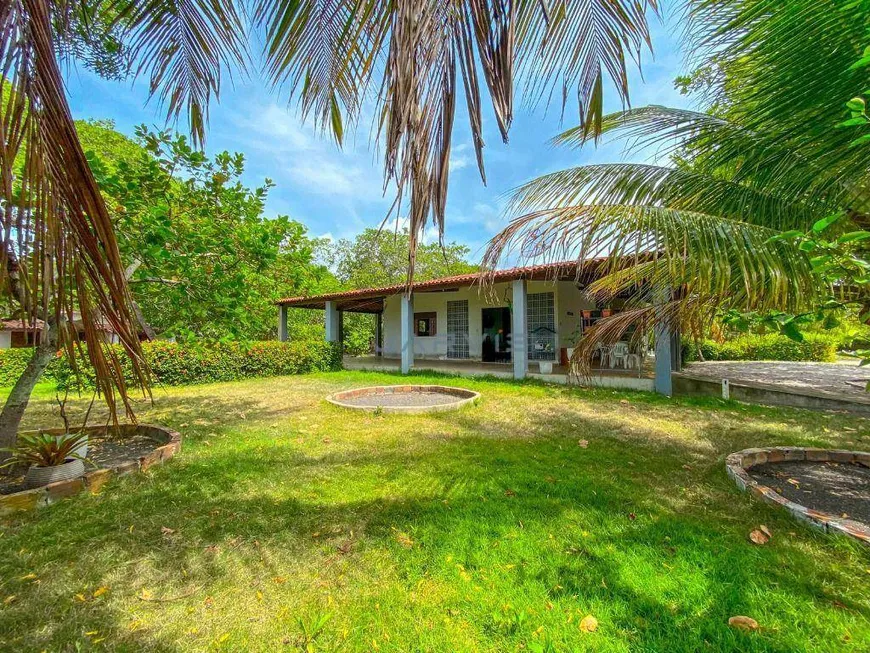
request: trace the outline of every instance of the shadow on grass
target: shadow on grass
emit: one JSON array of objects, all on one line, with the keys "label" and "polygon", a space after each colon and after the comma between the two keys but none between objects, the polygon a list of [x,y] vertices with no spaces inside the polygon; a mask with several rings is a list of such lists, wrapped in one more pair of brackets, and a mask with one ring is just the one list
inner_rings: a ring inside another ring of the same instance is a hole
[{"label": "shadow on grass", "polygon": [[[40,512],[8,520],[0,534],[0,598],[17,597],[0,609],[0,648],[65,650],[95,631],[115,650],[183,650],[208,646],[197,638],[186,644],[171,627],[132,630],[129,623],[140,612],[193,623],[208,621],[207,596],[230,602],[221,609],[231,614],[235,595],[217,596],[225,590],[280,576],[290,577],[291,603],[300,613],[322,608],[322,595],[310,589],[326,583],[353,605],[335,619],[353,630],[368,619],[375,579],[385,578],[409,594],[425,580],[447,586],[479,648],[514,649],[531,641],[539,620],[559,650],[588,646],[566,618],[591,611],[609,628],[609,645],[656,651],[703,650],[799,650],[814,642],[836,651],[832,630],[850,629],[856,645],[866,642],[870,608],[858,574],[868,558],[856,546],[811,532],[736,491],[725,478],[719,461],[730,450],[769,443],[774,436],[765,422],[742,424],[745,412],[701,414],[697,408],[643,395],[532,386],[536,406],[514,406],[513,386],[461,379],[464,384],[489,389],[480,406],[421,418],[352,416],[321,404],[324,387],[348,383],[342,374],[291,394],[269,395],[267,383],[230,394],[197,389],[163,397],[141,417],[181,429],[189,444],[177,459],[145,476],[116,480],[97,497],[80,496]],[[400,604],[392,624],[408,644],[420,636],[410,604]],[[727,628],[728,616],[752,612],[767,628],[752,638]],[[773,528],[776,540],[767,548],[752,547],[745,535],[761,518]],[[663,431],[691,416],[702,442],[663,438]],[[507,604],[534,615],[537,621],[506,628],[499,617]],[[300,425],[281,421],[312,412],[329,427],[301,436]],[[162,597],[185,597],[165,604],[141,602],[137,597],[145,588]],[[471,593],[457,576],[456,564],[485,592]],[[448,606],[434,600],[424,617],[440,620]],[[252,648],[275,649],[289,628]],[[771,422],[799,417],[802,413],[774,412]],[[357,632],[348,648],[367,648],[368,642]],[[111,586],[108,597],[91,598],[100,586]],[[624,411],[637,411],[638,420],[616,419]],[[794,623],[802,611],[814,617]],[[28,419],[47,414],[43,407]]]}]

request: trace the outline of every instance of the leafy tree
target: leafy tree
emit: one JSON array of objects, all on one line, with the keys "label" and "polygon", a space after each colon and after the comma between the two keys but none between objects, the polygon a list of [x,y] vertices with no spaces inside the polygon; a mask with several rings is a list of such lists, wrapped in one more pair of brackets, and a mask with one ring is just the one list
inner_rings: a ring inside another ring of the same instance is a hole
[{"label": "leafy tree", "polygon": [[281,293],[304,291],[326,273],[312,268],[313,242],[307,238],[305,226],[282,215],[268,220],[262,213],[271,181],[251,190],[239,182],[244,170],[244,156],[222,152],[211,159],[191,147],[185,137],[138,128],[135,143],[102,123],[84,123],[80,133],[92,167],[110,208],[126,273],[144,330],[180,339],[205,338],[218,340],[271,337],[275,331],[275,301]]},{"label": "leafy tree", "polygon": [[[407,228],[399,233],[368,228],[353,239],[341,239],[333,243],[328,243],[320,249],[321,255],[333,270],[338,280],[348,288],[359,288],[378,287],[406,283],[408,276],[408,265],[407,261],[410,237]],[[445,244],[433,243],[420,245],[417,254],[415,278],[420,281],[436,278],[473,272],[478,268],[467,261],[471,251],[467,246],[452,242]]]}]

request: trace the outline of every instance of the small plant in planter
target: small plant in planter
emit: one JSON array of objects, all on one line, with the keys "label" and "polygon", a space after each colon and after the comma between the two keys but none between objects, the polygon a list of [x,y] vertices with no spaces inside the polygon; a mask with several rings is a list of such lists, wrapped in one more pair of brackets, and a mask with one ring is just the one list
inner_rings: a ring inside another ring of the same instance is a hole
[{"label": "small plant in planter", "polygon": [[47,432],[41,431],[35,434],[20,434],[16,446],[8,450],[11,455],[3,466],[29,466],[24,479],[25,486],[29,488],[39,487],[58,481],[75,479],[85,474],[84,457],[77,452],[88,441],[86,432],[67,433],[60,436]]},{"label": "small plant in planter", "polygon": [[[62,433],[41,430],[35,433],[19,433],[15,446],[7,450],[10,454],[9,458],[1,467],[27,467],[23,484],[28,488],[42,487],[51,483],[78,478],[84,474],[88,443],[88,434],[83,427],[76,432],[71,432],[69,419],[66,410],[67,395],[62,399],[56,395],[60,416],[65,426]],[[96,394],[85,415],[84,424],[87,424]]]}]

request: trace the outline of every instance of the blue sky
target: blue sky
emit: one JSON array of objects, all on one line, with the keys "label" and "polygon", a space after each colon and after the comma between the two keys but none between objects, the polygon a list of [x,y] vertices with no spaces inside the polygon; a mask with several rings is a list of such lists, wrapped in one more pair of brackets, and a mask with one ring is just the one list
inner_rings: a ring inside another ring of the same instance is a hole
[{"label": "blue sky", "polygon": [[[382,195],[381,159],[369,143],[368,122],[340,150],[330,138],[318,135],[309,123],[303,125],[295,108],[288,106],[286,98],[270,90],[257,78],[225,87],[220,103],[212,106],[206,151],[211,154],[224,150],[244,152],[247,163],[244,182],[253,187],[269,176],[276,184],[268,200],[266,215],[284,214],[305,224],[312,236],[351,237],[366,228],[379,226],[393,199]],[[570,106],[561,124],[559,105],[531,109],[517,105],[508,143],[503,145],[490,109],[484,105],[486,186],[480,181],[465,115],[461,110],[457,116],[453,144],[445,238],[469,245],[474,260],[478,260],[488,239],[507,223],[502,211],[505,193],[530,178],[555,170],[585,163],[652,159],[654,152],[626,156],[622,143],[605,143],[581,152],[552,148],[547,141],[563,129],[577,124],[576,109]],[[86,71],[72,70],[67,79],[71,108],[75,119],[113,119],[118,130],[130,135],[137,124],[163,126],[163,115],[154,103],[147,103],[147,86],[142,82],[108,82]],[[682,31],[674,12],[667,12],[663,20],[652,18],[654,56],[644,55],[642,77],[633,70],[630,85],[632,106],[660,104],[686,107],[690,102],[673,88],[673,79],[684,70],[679,36]],[[610,88],[608,111],[620,108]],[[434,230],[430,229],[425,238],[434,239]]]}]

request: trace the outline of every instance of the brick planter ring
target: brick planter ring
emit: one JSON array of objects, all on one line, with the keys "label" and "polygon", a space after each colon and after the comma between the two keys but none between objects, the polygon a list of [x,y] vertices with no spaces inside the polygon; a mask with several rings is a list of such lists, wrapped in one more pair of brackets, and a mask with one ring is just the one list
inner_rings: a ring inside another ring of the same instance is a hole
[{"label": "brick planter ring", "polygon": [[787,499],[770,487],[761,484],[751,477],[747,471],[757,465],[785,462],[830,462],[857,464],[870,468],[870,453],[842,450],[831,450],[812,448],[788,447],[774,447],[770,448],[753,448],[730,454],[726,459],[726,471],[741,490],[750,492],[754,496],[772,505],[783,507],[795,517],[825,531],[846,534],[870,546],[870,525],[864,523],[808,508]]},{"label": "brick planter ring", "polygon": [[430,385],[398,385],[394,386],[375,386],[339,392],[327,397],[327,401],[337,406],[349,409],[370,412],[398,413],[411,414],[456,410],[480,398],[480,394],[470,390],[454,387]]},{"label": "brick planter ring", "polygon": [[[116,433],[145,436],[155,441],[156,448],[147,454],[136,459],[127,460],[109,467],[88,472],[84,476],[66,481],[61,481],[40,487],[0,496],[0,516],[46,506],[87,489],[96,494],[111,478],[145,470],[173,457],[181,449],[181,437],[179,433],[161,426],[142,424],[135,425],[127,424],[113,429]],[[105,426],[86,427],[88,433],[105,433]],[[62,429],[44,431],[50,433],[63,434]]]}]

